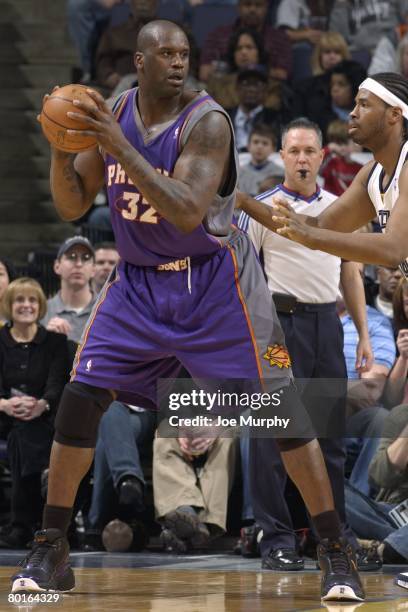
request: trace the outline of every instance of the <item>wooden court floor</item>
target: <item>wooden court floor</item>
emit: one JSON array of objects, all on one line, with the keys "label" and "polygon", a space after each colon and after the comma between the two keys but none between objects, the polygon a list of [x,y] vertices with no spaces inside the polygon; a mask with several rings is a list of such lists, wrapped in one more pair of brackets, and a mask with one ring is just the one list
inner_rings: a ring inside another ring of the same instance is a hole
[{"label": "wooden court floor", "polygon": [[319,598],[319,574],[316,570],[297,573],[279,573],[264,571],[239,571],[195,570],[151,567],[146,569],[112,567],[76,568],[77,585],[74,592],[63,596],[59,605],[20,605],[8,603],[9,577],[14,568],[0,567],[0,610],[9,612],[15,610],[21,612],[51,610],[66,612],[134,611],[141,612],[276,612],[327,610],[331,612],[378,612],[382,611],[393,612],[408,610],[408,592],[394,585],[392,575],[382,574],[367,574],[363,577],[368,599],[364,604],[339,604],[321,605]]}]

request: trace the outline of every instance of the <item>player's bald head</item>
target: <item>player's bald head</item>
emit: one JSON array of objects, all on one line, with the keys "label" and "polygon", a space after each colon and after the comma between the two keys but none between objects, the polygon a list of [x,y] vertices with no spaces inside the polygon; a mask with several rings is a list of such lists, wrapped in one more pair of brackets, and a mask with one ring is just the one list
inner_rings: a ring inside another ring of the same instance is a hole
[{"label": "player's bald head", "polygon": [[187,36],[182,29],[176,24],[170,21],[164,20],[154,20],[142,27],[138,34],[136,50],[141,53],[145,53],[150,47],[162,44],[166,39],[179,38],[184,38],[187,44],[188,44]]}]

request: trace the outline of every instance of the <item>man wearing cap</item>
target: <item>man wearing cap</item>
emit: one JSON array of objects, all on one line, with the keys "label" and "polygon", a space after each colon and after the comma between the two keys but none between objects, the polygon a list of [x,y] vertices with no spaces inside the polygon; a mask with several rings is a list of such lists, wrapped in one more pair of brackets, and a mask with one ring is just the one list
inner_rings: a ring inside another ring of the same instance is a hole
[{"label": "man wearing cap", "polygon": [[47,314],[41,322],[48,330],[66,334],[69,340],[76,344],[72,346],[73,352],[80,340],[83,330],[91,312],[95,299],[90,287],[90,282],[95,273],[95,259],[93,247],[87,238],[80,236],[75,236],[65,240],[59,248],[54,265],[54,271],[61,279],[61,287],[58,293],[47,302]]},{"label": "man wearing cap", "polygon": [[279,113],[264,106],[267,93],[267,76],[262,70],[249,68],[240,72],[237,77],[237,91],[239,99],[239,105],[227,111],[231,118],[234,128],[237,147],[239,152],[246,151],[250,134],[255,123],[264,123],[273,127],[277,122],[279,118]]}]

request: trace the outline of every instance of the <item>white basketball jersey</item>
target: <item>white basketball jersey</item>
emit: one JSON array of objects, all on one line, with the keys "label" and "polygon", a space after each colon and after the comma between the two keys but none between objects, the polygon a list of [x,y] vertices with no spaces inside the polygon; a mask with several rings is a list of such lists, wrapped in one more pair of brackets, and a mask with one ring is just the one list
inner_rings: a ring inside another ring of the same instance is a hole
[{"label": "white basketball jersey", "polygon": [[[386,185],[382,190],[383,185],[384,169],[377,161],[370,172],[368,183],[368,194],[377,212],[379,223],[382,230],[384,233],[392,209],[399,195],[399,178],[403,165],[408,157],[408,141],[403,145],[394,173]],[[408,279],[408,257],[399,267],[404,276]]]}]

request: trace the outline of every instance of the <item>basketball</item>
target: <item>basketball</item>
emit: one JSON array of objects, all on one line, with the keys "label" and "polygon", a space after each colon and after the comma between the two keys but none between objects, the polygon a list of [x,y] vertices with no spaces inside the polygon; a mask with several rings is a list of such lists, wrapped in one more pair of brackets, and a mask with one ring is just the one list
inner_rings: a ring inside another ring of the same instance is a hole
[{"label": "basketball", "polygon": [[102,539],[105,549],[109,552],[124,552],[128,551],[132,544],[133,540],[133,532],[130,526],[126,523],[118,519],[114,519],[106,525],[102,533]]},{"label": "basketball", "polygon": [[91,149],[96,146],[96,138],[80,134],[76,135],[67,134],[67,129],[74,129],[82,131],[87,129],[86,125],[67,116],[68,111],[86,115],[86,113],[71,103],[75,99],[82,100],[91,99],[87,92],[88,87],[77,84],[72,84],[59,88],[50,95],[46,100],[43,106],[40,118],[42,129],[45,136],[50,143],[60,150],[71,153],[75,153],[85,151]]}]

